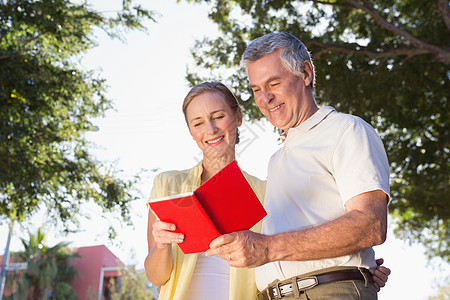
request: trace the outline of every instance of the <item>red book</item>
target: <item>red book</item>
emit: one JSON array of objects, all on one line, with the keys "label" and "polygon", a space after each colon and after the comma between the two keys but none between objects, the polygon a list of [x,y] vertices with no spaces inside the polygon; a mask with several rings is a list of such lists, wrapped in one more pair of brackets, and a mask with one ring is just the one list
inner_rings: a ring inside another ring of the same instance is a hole
[{"label": "red book", "polygon": [[172,223],[177,226],[176,232],[183,233],[185,237],[184,241],[178,244],[185,254],[207,251],[212,240],[223,234],[249,229],[267,215],[265,210],[234,160],[211,178],[204,183],[192,193],[183,194],[155,199],[149,201],[150,207],[162,221]]}]

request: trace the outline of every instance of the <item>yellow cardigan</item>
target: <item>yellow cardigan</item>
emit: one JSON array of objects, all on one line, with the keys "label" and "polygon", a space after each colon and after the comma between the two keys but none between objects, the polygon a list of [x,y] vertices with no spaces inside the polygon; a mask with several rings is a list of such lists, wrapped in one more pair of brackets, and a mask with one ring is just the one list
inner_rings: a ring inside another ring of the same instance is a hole
[{"label": "yellow cardigan", "polygon": [[[173,244],[172,249],[174,265],[170,278],[161,288],[158,300],[182,300],[188,297],[188,289],[195,266],[198,253],[184,255],[177,244]],[[159,174],[155,177],[150,197],[152,199],[173,195],[181,193],[193,192],[201,183],[202,165],[201,161],[198,165],[191,169],[182,171],[168,171]],[[254,269],[236,268],[230,266],[230,276],[229,299],[238,300],[256,299],[257,290],[255,280]],[[260,201],[263,202],[266,186],[266,182],[250,175],[243,171],[244,175]],[[261,228],[261,221],[250,229],[256,232],[260,232]]]}]

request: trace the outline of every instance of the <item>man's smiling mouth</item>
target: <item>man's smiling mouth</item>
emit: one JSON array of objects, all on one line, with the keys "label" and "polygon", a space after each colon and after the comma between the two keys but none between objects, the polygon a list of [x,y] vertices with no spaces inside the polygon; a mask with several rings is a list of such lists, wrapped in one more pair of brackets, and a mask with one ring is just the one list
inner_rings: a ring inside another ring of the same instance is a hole
[{"label": "man's smiling mouth", "polygon": [[278,109],[284,105],[285,104],[281,104],[271,109],[268,110],[271,112],[276,111]]}]

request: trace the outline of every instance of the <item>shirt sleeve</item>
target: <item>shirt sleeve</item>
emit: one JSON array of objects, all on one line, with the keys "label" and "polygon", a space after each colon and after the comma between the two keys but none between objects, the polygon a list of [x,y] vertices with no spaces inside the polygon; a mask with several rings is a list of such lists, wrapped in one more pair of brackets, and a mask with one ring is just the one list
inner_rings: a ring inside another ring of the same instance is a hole
[{"label": "shirt sleeve", "polygon": [[149,201],[155,199],[162,197],[163,197],[163,184],[164,186],[163,174],[160,174],[156,175],[153,181],[153,185],[151,190],[150,195],[146,203],[147,209],[149,209]]},{"label": "shirt sleeve", "polygon": [[374,129],[367,123],[359,118],[355,117],[343,129],[335,147],[332,157],[333,170],[335,179],[344,204],[350,199],[360,194],[376,190],[383,190],[389,198],[390,191],[389,182],[389,165],[387,157],[382,141]]}]

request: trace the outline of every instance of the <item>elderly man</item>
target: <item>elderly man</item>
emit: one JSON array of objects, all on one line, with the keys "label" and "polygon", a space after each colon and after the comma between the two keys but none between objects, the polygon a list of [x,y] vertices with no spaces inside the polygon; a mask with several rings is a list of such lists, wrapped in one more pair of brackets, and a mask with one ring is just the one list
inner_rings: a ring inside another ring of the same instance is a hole
[{"label": "elderly man", "polygon": [[360,118],[337,112],[332,106],[318,107],[314,95],[314,67],[308,51],[302,42],[288,33],[271,33],[254,40],[243,54],[242,63],[248,74],[249,84],[254,94],[256,104],[267,119],[275,126],[284,131],[286,138],[281,148],[271,158],[269,163],[265,204],[268,215],[263,221],[262,234],[245,231],[224,235],[213,241],[207,255],[219,255],[235,267],[256,267],[255,275],[261,299],[377,299],[377,294],[371,276],[376,264],[372,247],[385,242],[387,227],[387,206],[389,199],[389,165],[382,142],[373,128]]}]

